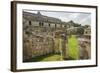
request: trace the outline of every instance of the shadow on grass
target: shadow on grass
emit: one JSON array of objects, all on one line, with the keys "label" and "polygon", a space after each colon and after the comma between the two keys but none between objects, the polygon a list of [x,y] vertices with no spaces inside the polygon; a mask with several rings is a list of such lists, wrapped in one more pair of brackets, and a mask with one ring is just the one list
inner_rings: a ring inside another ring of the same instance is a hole
[{"label": "shadow on grass", "polygon": [[61,58],[60,54],[46,54],[48,55],[44,55],[33,58],[31,58],[27,60],[23,61],[24,62],[36,62],[49,61],[60,61],[61,59]]}]

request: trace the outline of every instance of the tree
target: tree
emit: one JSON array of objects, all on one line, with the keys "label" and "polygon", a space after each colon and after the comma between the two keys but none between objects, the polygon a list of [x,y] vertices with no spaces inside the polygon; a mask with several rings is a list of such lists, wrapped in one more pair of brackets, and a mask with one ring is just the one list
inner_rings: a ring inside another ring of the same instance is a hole
[{"label": "tree", "polygon": [[75,22],[74,27],[80,27],[82,25],[77,23],[76,23]]},{"label": "tree", "polygon": [[83,27],[79,27],[78,29],[77,27],[77,34],[81,35],[84,34],[84,28]]},{"label": "tree", "polygon": [[90,27],[90,25],[85,25],[82,27],[86,28]]}]

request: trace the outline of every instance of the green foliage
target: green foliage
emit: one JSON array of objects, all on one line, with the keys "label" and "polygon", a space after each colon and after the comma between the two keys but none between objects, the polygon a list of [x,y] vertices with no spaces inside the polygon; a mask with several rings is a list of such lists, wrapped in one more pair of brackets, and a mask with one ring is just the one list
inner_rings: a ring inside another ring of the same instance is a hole
[{"label": "green foliage", "polygon": [[80,27],[82,25],[80,24],[75,23],[74,26],[75,27]]},{"label": "green foliage", "polygon": [[80,27],[82,25],[77,23],[76,23],[72,20],[68,22],[70,23],[69,24],[72,26],[76,27]]},{"label": "green foliage", "polygon": [[85,25],[82,27],[86,28],[90,27],[90,25]]},{"label": "green foliage", "polygon": [[77,27],[77,31],[76,34],[80,35],[84,34],[84,28],[82,27],[78,28]]}]

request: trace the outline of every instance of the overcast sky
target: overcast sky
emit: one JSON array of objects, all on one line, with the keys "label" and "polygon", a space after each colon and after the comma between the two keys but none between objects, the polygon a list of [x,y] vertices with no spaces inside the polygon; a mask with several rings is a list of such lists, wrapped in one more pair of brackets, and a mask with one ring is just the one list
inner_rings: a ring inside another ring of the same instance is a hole
[{"label": "overcast sky", "polygon": [[[71,20],[72,20],[76,23],[78,23],[82,25],[88,25],[86,24],[91,25],[91,14],[89,13],[85,13],[71,12],[61,12],[47,11],[40,11],[41,14],[47,16],[58,18],[65,22],[67,22]],[[26,12],[37,13],[37,11],[32,10],[34,11],[28,11]],[[26,11],[25,9],[24,11]]]}]

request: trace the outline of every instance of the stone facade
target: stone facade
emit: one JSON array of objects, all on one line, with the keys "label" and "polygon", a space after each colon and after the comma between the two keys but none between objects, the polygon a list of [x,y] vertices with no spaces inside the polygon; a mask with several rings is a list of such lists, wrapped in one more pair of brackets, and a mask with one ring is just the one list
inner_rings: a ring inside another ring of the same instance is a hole
[{"label": "stone facade", "polygon": [[[38,12],[37,14],[25,12],[23,12],[23,52],[24,52],[23,54],[24,58],[23,56],[23,61],[25,61],[30,58],[34,58],[38,56],[42,56],[48,54],[54,53],[56,54],[60,54],[65,51],[64,49],[65,47],[66,49],[66,45],[64,48],[64,45],[62,47],[62,43],[65,44],[67,43],[65,41],[64,43],[62,36],[60,34],[64,33],[60,31],[65,31],[64,29],[68,28],[65,25],[68,23],[63,22],[59,19],[51,17],[49,17],[45,16],[40,14],[42,13]],[[58,32],[58,35],[55,34]],[[62,54],[65,55],[65,54],[66,53]],[[63,51],[62,49],[63,48]]]}]

